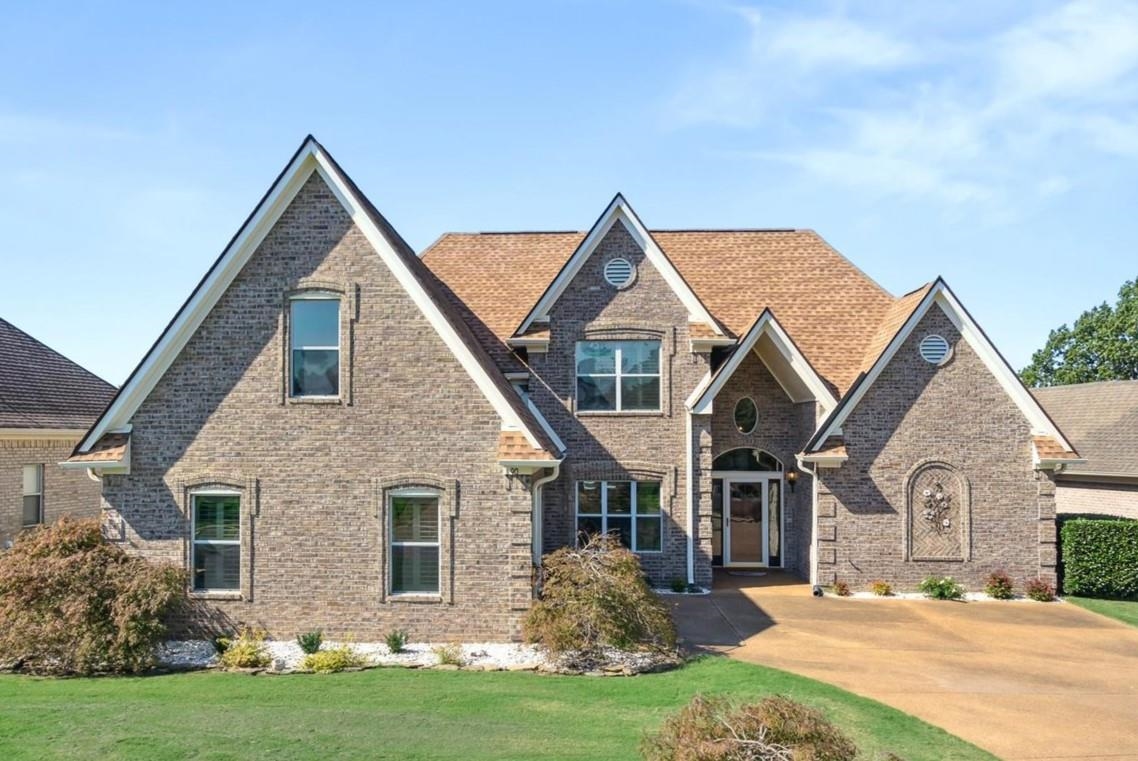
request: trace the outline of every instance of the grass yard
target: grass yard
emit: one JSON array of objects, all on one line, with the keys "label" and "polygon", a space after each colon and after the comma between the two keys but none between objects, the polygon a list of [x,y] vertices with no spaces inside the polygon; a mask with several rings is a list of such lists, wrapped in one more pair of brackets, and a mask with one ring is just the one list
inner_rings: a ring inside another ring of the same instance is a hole
[{"label": "grass yard", "polygon": [[1113,600],[1066,596],[1066,601],[1096,613],[1112,618],[1132,626],[1138,627],[1138,600]]},{"label": "grass yard", "polygon": [[901,712],[810,679],[722,658],[707,657],[675,672],[631,678],[557,677],[529,673],[420,671],[387,669],[333,675],[259,676],[205,672],[150,677],[52,680],[0,675],[0,757],[6,761],[22,759],[258,759],[506,759],[636,759],[639,737],[696,692],[724,692],[742,698],[782,693],[819,707],[855,738],[867,758],[889,749],[908,761],[994,758],[974,746]]}]

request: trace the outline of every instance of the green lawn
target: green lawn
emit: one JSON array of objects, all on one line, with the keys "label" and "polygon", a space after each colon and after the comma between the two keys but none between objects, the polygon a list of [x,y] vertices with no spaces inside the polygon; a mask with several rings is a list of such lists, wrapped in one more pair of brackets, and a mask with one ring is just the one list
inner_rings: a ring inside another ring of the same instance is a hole
[{"label": "green lawn", "polygon": [[1112,600],[1067,596],[1063,599],[1091,611],[1117,620],[1130,625],[1138,627],[1138,600]]},{"label": "green lawn", "polygon": [[725,692],[743,698],[779,692],[818,706],[857,740],[868,759],[887,749],[908,760],[993,759],[976,747],[903,713],[824,684],[787,673],[710,656],[671,673],[627,678],[565,677],[503,672],[483,673],[386,669],[331,675],[259,676],[205,672],[150,677],[52,680],[0,675],[0,759],[57,759],[131,758],[148,759],[318,759],[341,758],[396,759],[636,759],[639,737],[696,692]]}]

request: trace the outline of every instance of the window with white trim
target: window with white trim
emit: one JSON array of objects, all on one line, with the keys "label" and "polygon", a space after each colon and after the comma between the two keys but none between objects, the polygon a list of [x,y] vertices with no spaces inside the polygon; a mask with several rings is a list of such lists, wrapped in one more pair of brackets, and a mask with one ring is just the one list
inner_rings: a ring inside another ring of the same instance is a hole
[{"label": "window with white trim", "polygon": [[43,523],[43,464],[23,465],[22,476],[23,486],[22,525],[26,527]]},{"label": "window with white trim", "polygon": [[579,535],[614,534],[627,547],[635,552],[654,552],[662,550],[661,482],[657,481],[577,481],[576,526]]},{"label": "window with white trim", "polygon": [[340,377],[340,298],[327,294],[307,294],[290,299],[290,397],[335,397],[339,395]]},{"label": "window with white trim", "polygon": [[240,494],[233,492],[204,492],[191,493],[192,511],[192,568],[193,590],[202,592],[217,591],[238,591],[240,586],[241,545],[240,538]]},{"label": "window with white trim", "polygon": [[661,409],[660,341],[579,341],[576,346],[577,409],[581,411],[657,411]]},{"label": "window with white trim", "polygon": [[390,594],[440,595],[440,500],[438,492],[419,490],[397,490],[389,495],[389,522]]}]

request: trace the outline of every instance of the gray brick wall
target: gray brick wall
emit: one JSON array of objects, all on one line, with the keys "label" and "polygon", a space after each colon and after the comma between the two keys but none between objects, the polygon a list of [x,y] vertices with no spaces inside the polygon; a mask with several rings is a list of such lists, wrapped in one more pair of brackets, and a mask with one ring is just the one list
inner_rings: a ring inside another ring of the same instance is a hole
[{"label": "gray brick wall", "polygon": [[99,513],[101,486],[87,477],[86,472],[65,470],[57,464],[69,457],[77,440],[22,438],[2,438],[0,442],[0,547],[12,540],[22,529],[23,479],[23,465],[43,464],[43,506],[45,523],[51,524],[64,515],[79,517],[97,517]]},{"label": "gray brick wall", "polygon": [[[1006,570],[1019,580],[1041,576],[1055,582],[1054,485],[1048,475],[1034,472],[1031,463],[1031,435],[1029,423],[939,307],[932,308],[842,427],[850,459],[839,469],[820,469],[819,534],[820,581],[828,584],[836,578],[858,589],[874,579],[886,579],[901,588],[914,588],[926,575],[951,575],[976,591],[982,588],[986,575],[997,568]],[[906,480],[918,464],[930,460],[947,463],[969,486],[971,512],[966,561],[927,561],[905,560]],[[918,342],[931,332],[944,336],[954,348],[952,360],[939,368],[924,361],[918,354]]]},{"label": "gray brick wall", "polygon": [[[496,464],[500,419],[320,179],[312,177],[133,418],[131,475],[107,477],[104,492],[107,532],[141,555],[185,567],[188,555],[188,493],[196,487],[217,483],[242,492],[243,553],[241,599],[197,599],[194,617],[183,631],[205,624],[228,630],[240,622],[262,626],[280,638],[320,626],[331,635],[373,640],[395,627],[406,629],[413,639],[505,639],[518,634],[519,617],[531,598],[530,493],[523,484],[507,479]],[[287,292],[311,286],[343,291],[344,403],[292,403],[284,395],[285,319],[282,308]],[[444,592],[439,601],[413,602],[385,597],[385,488],[423,483],[443,489]]]}]

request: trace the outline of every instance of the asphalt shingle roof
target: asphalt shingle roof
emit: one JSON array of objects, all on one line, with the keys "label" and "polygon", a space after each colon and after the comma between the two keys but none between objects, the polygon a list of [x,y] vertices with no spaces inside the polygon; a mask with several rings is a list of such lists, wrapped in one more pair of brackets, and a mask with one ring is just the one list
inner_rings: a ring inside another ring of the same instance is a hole
[{"label": "asphalt shingle roof", "polygon": [[1133,475],[1138,476],[1138,380],[1132,381],[1109,381],[1031,389],[1033,394],[1086,462],[1070,466],[1069,471]]},{"label": "asphalt shingle roof", "polygon": [[0,318],[0,428],[33,428],[86,429],[93,423],[114,395],[114,387],[6,321]]}]

